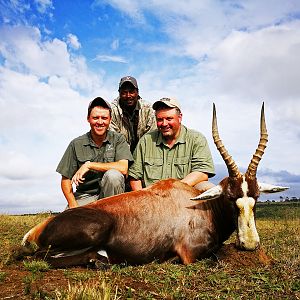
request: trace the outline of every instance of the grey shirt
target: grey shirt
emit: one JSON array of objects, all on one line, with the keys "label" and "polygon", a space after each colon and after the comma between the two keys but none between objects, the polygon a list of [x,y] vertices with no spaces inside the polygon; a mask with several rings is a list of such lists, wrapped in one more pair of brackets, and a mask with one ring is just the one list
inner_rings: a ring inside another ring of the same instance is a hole
[{"label": "grey shirt", "polygon": [[[96,145],[92,139],[90,132],[78,137],[71,141],[58,165],[56,171],[65,177],[71,179],[76,172],[86,161],[107,163],[108,162],[115,162],[121,160],[127,160],[131,162],[133,159],[127,142],[122,134],[108,130],[106,138],[101,146]],[[85,174],[85,181],[77,186],[76,192],[90,194],[92,195],[100,193],[99,181],[102,179],[104,172],[97,172],[92,170]]]}]

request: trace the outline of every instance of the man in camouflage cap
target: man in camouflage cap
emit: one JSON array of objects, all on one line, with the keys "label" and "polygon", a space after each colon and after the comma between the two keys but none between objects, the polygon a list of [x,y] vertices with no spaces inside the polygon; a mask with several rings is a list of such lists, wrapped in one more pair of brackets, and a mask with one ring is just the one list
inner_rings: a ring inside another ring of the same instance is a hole
[{"label": "man in camouflage cap", "polygon": [[112,118],[110,126],[110,129],[123,134],[130,147],[131,151],[133,152],[140,138],[146,133],[156,128],[154,112],[150,104],[143,100],[139,95],[139,90],[137,80],[131,76],[126,76],[121,78],[119,85],[119,97],[111,103],[112,113]]}]

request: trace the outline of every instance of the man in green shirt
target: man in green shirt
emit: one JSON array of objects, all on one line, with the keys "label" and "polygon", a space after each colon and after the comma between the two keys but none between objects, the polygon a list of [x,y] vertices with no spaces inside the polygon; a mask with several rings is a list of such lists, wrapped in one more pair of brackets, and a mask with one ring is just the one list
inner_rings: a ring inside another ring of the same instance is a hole
[{"label": "man in green shirt", "polygon": [[[87,120],[91,128],[89,132],[72,140],[65,152],[58,166],[56,171],[62,175],[61,186],[64,195],[68,203],[69,208],[80,206],[94,201],[98,199],[110,196],[124,192],[125,188],[125,177],[128,172],[128,162],[132,160],[132,156],[127,142],[122,134],[108,130],[111,119],[111,108],[109,103],[99,96],[89,103]],[[76,192],[73,192],[72,184],[76,184]]]},{"label": "man in green shirt", "polygon": [[153,109],[155,110],[157,129],[143,136],[140,140],[134,152],[134,162],[129,170],[130,182],[132,190],[139,190],[152,184],[159,180],[169,178],[175,178],[180,179],[184,182],[201,190],[205,190],[214,185],[208,182],[208,178],[214,176],[214,166],[209,147],[206,138],[200,133],[187,128],[181,124],[182,120],[182,116],[179,103],[175,99],[163,98],[153,104]]}]

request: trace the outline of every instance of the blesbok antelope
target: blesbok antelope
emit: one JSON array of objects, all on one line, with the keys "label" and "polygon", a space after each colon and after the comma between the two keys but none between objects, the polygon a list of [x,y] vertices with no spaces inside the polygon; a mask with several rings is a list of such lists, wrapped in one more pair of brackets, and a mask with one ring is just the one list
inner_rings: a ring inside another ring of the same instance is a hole
[{"label": "blesbok antelope", "polygon": [[86,264],[92,259],[100,258],[98,252],[104,249],[107,253],[109,262],[114,263],[126,262],[130,264],[143,264],[154,260],[163,261],[177,255],[184,264],[192,263],[197,259],[206,257],[218,250],[237,228],[237,247],[247,250],[256,249],[259,245],[259,238],[255,225],[255,205],[260,192],[279,192],[288,188],[259,183],[256,178],[257,168],[265,149],[267,141],[267,133],[264,114],[264,105],[261,111],[261,130],[259,144],[245,174],[241,173],[234,161],[228,153],[219,137],[215,107],[214,105],[212,128],[214,141],[227,167],[229,176],[223,179],[220,184],[199,195],[199,191],[178,180],[170,179],[160,181],[149,187],[139,191],[135,191],[114,196],[80,207],[67,210],[54,217],[50,217],[30,230],[23,238],[23,245],[34,242],[47,254],[45,258],[55,267]]},{"label": "blesbok antelope", "polygon": [[273,193],[282,191],[288,189],[287,187],[276,186],[259,182],[257,180],[256,175],[258,165],[264,153],[268,139],[268,137],[265,120],[264,107],[264,102],[261,109],[260,132],[260,138],[258,146],[244,175],[239,170],[235,162],[225,148],[219,136],[215,105],[213,105],[213,114],[212,133],[214,142],[224,161],[227,167],[229,176],[225,178],[216,186],[196,197],[192,200],[212,200],[217,198],[224,199],[223,201],[229,201],[233,203],[237,212],[237,235],[236,244],[239,248],[247,250],[253,250],[257,248],[260,242],[255,223],[255,206],[260,193]]}]

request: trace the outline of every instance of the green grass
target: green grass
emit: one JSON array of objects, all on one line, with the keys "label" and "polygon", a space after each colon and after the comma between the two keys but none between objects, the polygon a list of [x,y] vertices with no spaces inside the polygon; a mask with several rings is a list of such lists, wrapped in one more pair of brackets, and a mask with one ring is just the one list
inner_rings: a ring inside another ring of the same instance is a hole
[{"label": "green grass", "polygon": [[0,272],[0,283],[4,281],[6,277],[6,272]]},{"label": "green grass", "polygon": [[[274,264],[270,266],[259,266],[252,268],[234,268],[230,265],[222,262],[218,263],[210,259],[205,259],[186,266],[167,262],[160,264],[155,262],[145,265],[136,267],[115,265],[106,271],[79,270],[69,269],[63,271],[61,276],[70,284],[57,287],[47,299],[300,299],[300,207],[298,203],[275,203],[270,204],[259,204],[257,208],[257,227],[261,240],[261,244],[267,255],[273,259]],[[24,233],[46,216],[0,216],[0,230],[5,233],[0,237],[1,249],[0,264],[4,267],[0,274],[0,281],[5,279],[8,273],[5,269],[5,258],[9,256],[10,247],[19,244]],[[30,272],[25,279],[27,291],[32,297],[33,293],[30,289],[31,285],[39,279],[33,270],[38,269],[37,264]],[[34,294],[34,299],[46,299],[40,290],[38,294]],[[44,277],[50,276],[50,271],[45,270]],[[235,240],[233,235],[229,241]]]},{"label": "green grass", "polygon": [[278,220],[287,219],[285,218],[299,220],[300,216],[300,202],[290,202],[266,203],[260,202],[257,204],[256,213],[256,217],[257,219]]},{"label": "green grass", "polygon": [[68,270],[64,270],[64,276],[69,279],[75,282],[77,281],[80,282],[85,281],[89,279],[94,278],[95,274],[94,273],[96,272],[92,271],[76,272],[71,271],[73,270],[66,269]]},{"label": "green grass", "polygon": [[25,269],[33,273],[41,272],[45,272],[49,270],[50,268],[49,264],[46,262],[42,260],[34,260],[32,261],[23,261],[23,266],[24,264]]}]

